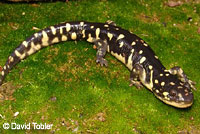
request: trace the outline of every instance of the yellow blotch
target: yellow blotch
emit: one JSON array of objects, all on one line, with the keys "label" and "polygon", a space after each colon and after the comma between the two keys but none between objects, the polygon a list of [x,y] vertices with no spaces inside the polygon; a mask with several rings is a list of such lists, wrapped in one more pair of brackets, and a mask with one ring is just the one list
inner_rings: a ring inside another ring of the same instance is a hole
[{"label": "yellow blotch", "polygon": [[158,80],[156,79],[155,78],[155,83],[158,84]]},{"label": "yellow blotch", "polygon": [[67,40],[67,36],[63,35],[61,38],[62,41],[66,41]]},{"label": "yellow blotch", "polygon": [[80,26],[83,26],[84,24],[84,22],[80,22]]},{"label": "yellow blotch", "polygon": [[27,48],[28,47],[28,43],[25,41],[24,40],[22,44]]},{"label": "yellow blotch", "polygon": [[21,60],[25,58],[25,53],[21,54],[16,50],[15,51],[16,56],[20,58]]},{"label": "yellow blotch", "polygon": [[133,46],[137,44],[136,43],[134,40],[131,45]]},{"label": "yellow blotch", "polygon": [[120,47],[119,45],[120,48],[123,47],[124,43],[123,40],[121,43],[120,41]]},{"label": "yellow blotch", "polygon": [[164,86],[165,84],[165,82],[161,82],[161,86]]},{"label": "yellow blotch", "polygon": [[125,37],[123,34],[120,34],[117,39],[118,40],[119,40]]},{"label": "yellow blotch", "polygon": [[48,46],[50,44],[48,42],[49,38],[46,32],[44,31],[42,31],[42,36],[43,34],[42,41],[42,45],[44,46]]},{"label": "yellow blotch", "polygon": [[71,28],[71,25],[68,23],[66,23],[66,31],[69,32]]},{"label": "yellow blotch", "polygon": [[96,39],[99,39],[100,29],[101,28],[97,28],[95,34],[96,32]]},{"label": "yellow blotch", "polygon": [[9,56],[9,62],[13,62],[14,60],[15,59],[11,56]]},{"label": "yellow blotch", "polygon": [[113,34],[112,34],[108,32],[107,35],[110,41],[113,37]]},{"label": "yellow blotch", "polygon": [[55,37],[52,41],[52,43],[56,43],[60,41],[59,40],[57,36],[56,39]]},{"label": "yellow blotch", "polygon": [[71,39],[74,40],[76,40],[77,36],[75,32],[74,31],[71,35]]},{"label": "yellow blotch", "polygon": [[146,59],[146,57],[142,57],[140,60],[140,64],[142,64]]},{"label": "yellow blotch", "polygon": [[91,34],[88,34],[88,38],[87,41],[89,42],[93,42],[93,37],[92,39]]},{"label": "yellow blotch", "polygon": [[35,51],[35,46],[33,42],[31,42],[31,46],[30,50],[26,53],[29,55],[33,54],[36,50]]},{"label": "yellow blotch", "polygon": [[56,33],[56,28],[53,26],[50,27],[50,28],[52,32],[53,35],[57,34]]}]

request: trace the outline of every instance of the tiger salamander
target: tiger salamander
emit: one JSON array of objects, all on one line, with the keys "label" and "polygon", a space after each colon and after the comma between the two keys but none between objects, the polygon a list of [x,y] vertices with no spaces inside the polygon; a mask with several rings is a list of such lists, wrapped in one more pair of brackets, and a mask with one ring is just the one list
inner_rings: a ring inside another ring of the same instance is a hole
[{"label": "tiger salamander", "polygon": [[104,57],[107,51],[109,52],[126,66],[130,71],[130,85],[135,85],[138,89],[144,86],[150,90],[156,97],[165,103],[173,106],[179,108],[185,108],[190,107],[193,103],[193,96],[192,89],[196,89],[194,88],[195,82],[189,80],[183,71],[180,67],[174,67],[168,70],[164,67],[154,52],[144,40],[132,33],[119,27],[112,21],[108,21],[105,23],[97,23],[81,21],[75,22],[68,22],[48,27],[34,34],[21,43],[16,49],[12,52],[7,61],[2,69],[0,79],[0,84],[1,86],[5,77],[14,66],[22,60],[33,54],[37,52],[41,49],[50,45],[63,41],[71,41],[86,40],[86,41],[94,44],[97,49],[96,62],[103,66],[107,66],[108,64]]}]

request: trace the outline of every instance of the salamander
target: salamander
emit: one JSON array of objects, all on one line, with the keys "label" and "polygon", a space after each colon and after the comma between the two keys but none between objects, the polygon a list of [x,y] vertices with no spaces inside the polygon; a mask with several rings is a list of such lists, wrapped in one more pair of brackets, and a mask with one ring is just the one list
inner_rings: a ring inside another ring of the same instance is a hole
[{"label": "salamander", "polygon": [[48,27],[35,33],[31,36],[22,42],[11,54],[8,58],[7,61],[2,69],[0,79],[0,84],[1,86],[5,77],[15,65],[29,56],[50,45],[58,43],[64,41],[75,41],[84,40],[93,44],[97,47],[96,62],[102,66],[106,66],[109,64],[105,58],[106,52],[108,52],[115,57],[125,65],[130,71],[130,86],[134,85],[138,88],[145,87],[151,91],[155,96],[163,102],[169,105],[179,108],[185,108],[190,107],[193,103],[194,99],[192,89],[196,89],[195,86],[195,82],[188,79],[188,78],[181,68],[177,66],[172,68],[168,70],[166,69],[150,47],[145,41],[136,35],[130,32],[119,27],[112,21],[108,21],[105,23],[98,23],[82,21],[75,22],[67,22]]}]

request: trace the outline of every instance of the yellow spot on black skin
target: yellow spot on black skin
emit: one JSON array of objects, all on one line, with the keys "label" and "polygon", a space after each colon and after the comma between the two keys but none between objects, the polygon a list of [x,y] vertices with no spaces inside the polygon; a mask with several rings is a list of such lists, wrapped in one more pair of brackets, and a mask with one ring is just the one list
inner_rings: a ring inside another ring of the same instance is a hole
[{"label": "yellow spot on black skin", "polygon": [[25,53],[21,54],[16,50],[15,51],[15,55],[21,59],[21,60],[25,58]]},{"label": "yellow spot on black skin", "polygon": [[183,82],[185,82],[185,78],[181,78],[179,79]]},{"label": "yellow spot on black skin", "polygon": [[147,47],[148,46],[145,42],[143,45]]},{"label": "yellow spot on black skin", "polygon": [[113,34],[112,34],[108,32],[107,35],[110,41],[113,37]]},{"label": "yellow spot on black skin", "polygon": [[184,101],[184,99],[181,93],[178,94],[180,100]]},{"label": "yellow spot on black skin", "polygon": [[142,54],[144,52],[141,50],[140,49],[139,54]]},{"label": "yellow spot on black skin", "polygon": [[80,22],[80,26],[83,26],[84,24],[84,22]]},{"label": "yellow spot on black skin", "polygon": [[49,45],[48,42],[49,38],[46,32],[44,31],[42,31],[42,36],[43,34],[42,41],[42,45],[44,46],[48,46]]},{"label": "yellow spot on black skin", "polygon": [[58,37],[55,37],[52,41],[52,43],[56,43],[60,41],[59,40]]},{"label": "yellow spot on black skin", "polygon": [[161,82],[161,86],[164,86],[165,84],[165,82]]},{"label": "yellow spot on black skin", "polygon": [[170,82],[170,85],[175,85],[175,83],[174,82]]},{"label": "yellow spot on black skin", "polygon": [[76,40],[77,36],[75,32],[74,31],[71,35],[71,39],[74,40]]},{"label": "yellow spot on black skin", "polygon": [[109,25],[105,24],[104,27],[109,27]]},{"label": "yellow spot on black skin", "polygon": [[61,26],[60,31],[61,36],[63,33],[63,28]]},{"label": "yellow spot on black skin", "polygon": [[66,41],[67,40],[67,36],[63,35],[62,35],[61,39],[62,41]]},{"label": "yellow spot on black skin", "polygon": [[96,32],[96,39],[99,39],[100,29],[101,28],[97,28],[95,34]]},{"label": "yellow spot on black skin", "polygon": [[98,46],[102,47],[101,46],[103,45],[99,42],[98,41]]},{"label": "yellow spot on black skin", "polygon": [[160,74],[160,76],[163,76],[163,74]]},{"label": "yellow spot on black skin", "polygon": [[158,84],[159,83],[157,79],[155,79],[155,83]]},{"label": "yellow spot on black skin", "polygon": [[22,44],[27,48],[28,47],[28,43],[25,41],[24,40]]},{"label": "yellow spot on black skin", "polygon": [[174,70],[172,71],[169,72],[174,75],[177,74],[177,70]]},{"label": "yellow spot on black skin", "polygon": [[84,39],[85,37],[85,30],[82,30],[82,33]]},{"label": "yellow spot on black skin", "polygon": [[88,38],[87,41],[92,43],[93,41],[93,37],[92,39],[91,34],[88,34]]},{"label": "yellow spot on black skin", "polygon": [[35,33],[34,36],[36,39],[38,37],[38,33]]},{"label": "yellow spot on black skin", "polygon": [[165,96],[169,95],[169,93],[167,92],[163,92],[164,97]]},{"label": "yellow spot on black skin", "polygon": [[146,59],[146,57],[142,57],[140,60],[140,64],[142,64]]},{"label": "yellow spot on black skin", "polygon": [[33,42],[31,42],[31,47],[29,51],[26,53],[29,55],[33,54],[35,51],[35,46]]},{"label": "yellow spot on black skin", "polygon": [[66,23],[66,31],[69,32],[71,28],[71,25],[68,23]]},{"label": "yellow spot on black skin", "polygon": [[132,69],[132,57],[133,53],[131,53],[128,59],[127,67]]},{"label": "yellow spot on black skin", "polygon": [[134,40],[131,45],[133,46],[137,44],[136,43]]},{"label": "yellow spot on black skin", "polygon": [[14,61],[14,58],[11,56],[9,56],[9,61],[12,62]]},{"label": "yellow spot on black skin", "polygon": [[54,35],[56,34],[56,30],[54,26],[51,26],[50,28],[52,32],[53,36]]},{"label": "yellow spot on black skin", "polygon": [[165,73],[165,76],[169,76],[168,72],[166,75]]},{"label": "yellow spot on black skin", "polygon": [[121,43],[120,41],[120,47],[119,45],[120,48],[123,47],[124,43],[123,40]]},{"label": "yellow spot on black skin", "polygon": [[37,45],[35,45],[35,49],[38,50],[42,49],[41,48],[41,45],[39,44]]},{"label": "yellow spot on black skin", "polygon": [[169,101],[170,100],[166,95],[164,98]]},{"label": "yellow spot on black skin", "polygon": [[4,76],[4,71],[1,72],[2,76]]},{"label": "yellow spot on black skin", "polygon": [[151,65],[149,65],[149,69],[152,70],[153,68],[153,66]]},{"label": "yellow spot on black skin", "polygon": [[122,34],[120,34],[117,39],[118,40],[123,39],[125,36]]},{"label": "yellow spot on black skin", "polygon": [[93,26],[89,27],[92,29],[95,27]]},{"label": "yellow spot on black skin", "polygon": [[177,71],[181,74],[183,73],[183,70],[181,68]]},{"label": "yellow spot on black skin", "polygon": [[114,51],[110,51],[112,52],[110,53],[123,63],[125,63],[125,57],[124,57],[120,54],[119,56],[118,54],[113,52]]},{"label": "yellow spot on black skin", "polygon": [[143,75],[145,75],[145,76],[142,76],[145,78],[142,80],[147,88],[152,91],[153,85],[153,70],[150,71],[150,82],[146,83],[148,82],[146,82],[146,74],[145,69],[143,72],[145,73]]},{"label": "yellow spot on black skin", "polygon": [[107,49],[107,51],[110,52],[110,48],[108,44]]}]

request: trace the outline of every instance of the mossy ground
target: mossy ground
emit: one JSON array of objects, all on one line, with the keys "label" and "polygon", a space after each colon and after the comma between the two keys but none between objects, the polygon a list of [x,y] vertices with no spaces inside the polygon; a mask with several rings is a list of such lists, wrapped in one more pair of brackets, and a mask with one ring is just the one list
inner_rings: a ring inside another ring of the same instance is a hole
[{"label": "mossy ground", "polygon": [[[123,133],[154,134],[165,134],[188,133],[195,134],[200,133],[200,116],[199,112],[200,106],[200,44],[199,46],[200,38],[198,31],[200,16],[200,5],[195,2],[189,2],[177,7],[170,7],[165,4],[168,1],[160,0],[156,0],[152,2],[148,0],[137,1],[135,0],[104,0],[100,1],[96,0],[79,0],[76,1],[48,3],[26,4],[10,4],[0,3],[0,65],[3,66],[10,53],[25,39],[35,32],[34,27],[41,29],[61,22],[82,20],[96,22],[104,22],[108,20],[114,20],[118,26],[133,32],[145,40],[149,44],[159,57],[162,62],[168,69],[176,65],[181,66],[189,78],[197,82],[196,86],[198,90],[194,92],[195,101],[193,107],[186,109],[179,109],[166,105],[154,97],[152,93],[144,88],[139,90],[134,87],[129,87],[129,71],[118,61],[109,54],[106,55],[109,65],[107,68],[96,65],[95,60],[96,51],[92,49],[92,45],[86,42],[64,42],[44,49],[20,63],[14,68],[6,78],[5,82],[11,85],[15,90],[8,94],[8,100],[0,102],[0,133],[47,133],[54,132],[59,134],[68,133],[110,133],[119,134]],[[2,126],[5,121],[9,123],[14,122],[21,124],[32,122],[53,124],[53,128],[49,130],[4,130]],[[19,112],[19,116],[13,117],[15,112]],[[187,20],[191,17],[192,21]]]}]

